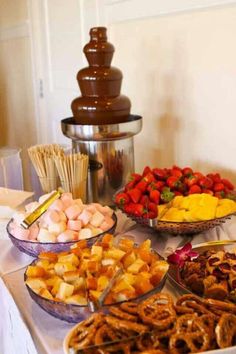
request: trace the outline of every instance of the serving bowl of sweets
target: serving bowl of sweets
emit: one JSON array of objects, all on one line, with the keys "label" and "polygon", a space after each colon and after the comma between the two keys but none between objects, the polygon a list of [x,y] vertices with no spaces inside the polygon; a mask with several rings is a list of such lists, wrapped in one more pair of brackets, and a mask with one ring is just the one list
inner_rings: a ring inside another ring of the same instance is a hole
[{"label": "serving bowl of sweets", "polygon": [[222,300],[236,304],[236,244],[234,241],[226,240],[222,240],[218,241],[211,241],[196,245],[191,248],[191,244],[187,244],[180,250],[178,250],[169,257],[170,264],[169,273],[170,280],[176,284],[181,292],[194,293],[201,297],[218,300]]},{"label": "serving bowl of sweets", "polygon": [[88,239],[88,244],[91,245],[106,232],[112,233],[116,230],[117,218],[113,210],[107,206],[103,206],[98,203],[84,204],[81,199],[73,199],[71,193],[63,193],[59,199],[55,200],[44,214],[34,223],[27,229],[21,226],[22,221],[45,201],[51,194],[42,195],[37,202],[33,202],[25,206],[24,212],[17,212],[7,226],[8,235],[14,245],[21,251],[36,258],[40,252],[60,252],[69,249],[76,241],[84,239]]},{"label": "serving bowl of sweets", "polygon": [[25,283],[31,297],[41,308],[55,317],[70,322],[75,323],[88,317],[90,310],[89,304],[100,304],[99,310],[106,311],[106,309],[115,304],[136,299],[139,300],[153,293],[160,291],[164,285],[169,265],[156,252],[151,249],[151,244],[150,240],[146,240],[142,243],[138,245],[134,243],[134,240],[125,237],[115,238],[110,234],[106,234],[95,244],[90,248],[88,247],[87,240],[80,241],[71,247],[70,251],[59,253],[54,253],[44,252],[39,255],[38,259],[34,260],[32,264],[27,267],[25,274]]},{"label": "serving bowl of sweets", "polygon": [[236,318],[236,305],[229,306],[225,301],[211,301],[208,299],[202,299],[195,295],[183,295],[175,299],[172,295],[164,293],[157,293],[144,300],[139,303],[132,302],[132,304],[124,303],[116,307],[111,307],[107,314],[96,313],[73,327],[66,336],[63,343],[64,354],[72,354],[83,353],[88,354],[111,353],[130,354],[141,353],[166,354],[170,353],[181,354],[206,352],[210,354],[233,354],[236,350],[235,332]]},{"label": "serving bowl of sweets", "polygon": [[218,174],[209,174],[205,176],[199,172],[194,172],[191,168],[187,167],[182,169],[174,165],[172,168],[166,169],[144,167],[143,174],[131,173],[131,179],[124,187],[115,194],[114,199],[115,203],[121,210],[138,223],[149,226],[163,232],[167,232],[171,234],[195,234],[207,230],[223,223],[230,218],[236,211],[236,194],[232,183]]}]

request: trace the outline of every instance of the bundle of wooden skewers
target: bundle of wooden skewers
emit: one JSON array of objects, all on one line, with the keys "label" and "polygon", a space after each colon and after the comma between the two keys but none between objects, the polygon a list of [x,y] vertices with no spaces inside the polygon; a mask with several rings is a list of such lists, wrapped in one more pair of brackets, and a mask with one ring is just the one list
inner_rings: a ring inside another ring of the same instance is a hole
[{"label": "bundle of wooden skewers", "polygon": [[64,148],[57,144],[51,144],[47,145],[36,145],[29,148],[28,153],[34,167],[39,178],[43,192],[47,193],[58,188],[60,185],[65,192],[70,192],[73,194],[73,198],[82,198],[84,202],[86,199],[86,185],[88,169],[88,156],[80,153],[66,153]]}]

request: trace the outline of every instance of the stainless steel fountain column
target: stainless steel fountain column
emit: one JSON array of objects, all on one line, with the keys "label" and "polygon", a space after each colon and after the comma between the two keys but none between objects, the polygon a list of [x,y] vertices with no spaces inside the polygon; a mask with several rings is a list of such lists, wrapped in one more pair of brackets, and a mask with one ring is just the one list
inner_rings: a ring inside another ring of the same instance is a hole
[{"label": "stainless steel fountain column", "polygon": [[126,183],[130,173],[134,172],[134,144],[133,137],[142,130],[142,116],[130,115],[128,122],[116,124],[98,125],[85,125],[77,124],[74,117],[61,120],[62,131],[64,135],[72,140],[72,146],[75,152],[86,153],[89,157],[89,165],[87,189],[87,202],[100,202],[101,204],[112,205],[112,198],[113,194]]}]

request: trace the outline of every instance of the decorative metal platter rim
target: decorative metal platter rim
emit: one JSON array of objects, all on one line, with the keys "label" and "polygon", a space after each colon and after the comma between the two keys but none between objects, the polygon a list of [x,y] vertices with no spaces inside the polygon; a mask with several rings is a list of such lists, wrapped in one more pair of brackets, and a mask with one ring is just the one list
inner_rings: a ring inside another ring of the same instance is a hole
[{"label": "decorative metal platter rim", "polygon": [[[178,288],[184,293],[196,294],[191,291],[181,280],[181,278],[179,272],[179,268],[178,266],[173,264],[169,264],[169,268],[167,274],[168,279],[172,284],[177,285]],[[217,240],[213,241],[209,241],[200,243],[192,246],[192,250],[196,251],[202,249],[203,251],[209,249],[216,247],[228,246],[232,245],[236,246],[236,240]]]}]

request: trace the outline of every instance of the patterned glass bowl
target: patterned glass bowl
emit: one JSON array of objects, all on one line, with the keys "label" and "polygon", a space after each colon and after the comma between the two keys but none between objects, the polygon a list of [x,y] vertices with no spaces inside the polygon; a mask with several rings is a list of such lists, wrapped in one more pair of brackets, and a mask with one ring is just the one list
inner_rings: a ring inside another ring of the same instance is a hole
[{"label": "patterned glass bowl", "polygon": [[[52,316],[70,323],[77,323],[88,318],[91,313],[87,305],[82,305],[68,304],[61,302],[56,301],[47,299],[34,292],[27,284],[25,284],[29,293],[31,297],[41,308]],[[132,302],[136,301],[138,302],[156,293],[161,291],[165,284],[167,276],[167,271],[163,276],[159,284],[153,289],[135,298],[131,299]],[[106,313],[110,306],[113,306],[119,303],[112,303],[114,304],[104,305],[98,310]],[[27,277],[25,271],[24,277],[24,281],[26,281]],[[35,260],[29,265],[34,265],[37,260]],[[153,252],[158,253],[154,249]],[[160,259],[163,259],[159,254]]]},{"label": "patterned glass bowl", "polygon": [[[79,241],[61,242],[57,242],[53,243],[47,242],[48,243],[38,242],[34,242],[27,240],[23,240],[19,239],[12,235],[11,230],[11,225],[13,221],[11,219],[7,226],[7,229],[8,235],[14,246],[16,246],[20,251],[25,253],[33,257],[37,257],[41,252],[52,252],[57,253],[61,252],[66,251],[71,248],[69,247]],[[88,245],[90,246],[97,241],[98,238],[103,236],[104,234],[109,233],[113,234],[115,231],[117,223],[117,217],[115,213],[113,213],[112,218],[114,222],[113,226],[110,229],[91,238],[87,239]]]}]

